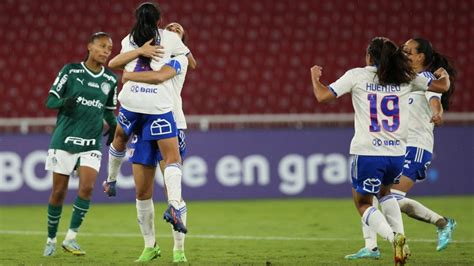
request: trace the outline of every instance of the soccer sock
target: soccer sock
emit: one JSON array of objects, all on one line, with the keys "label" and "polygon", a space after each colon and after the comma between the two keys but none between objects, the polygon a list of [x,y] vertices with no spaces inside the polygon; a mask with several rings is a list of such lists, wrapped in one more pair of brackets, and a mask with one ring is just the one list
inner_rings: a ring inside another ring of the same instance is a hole
[{"label": "soccer sock", "polygon": [[402,212],[406,213],[409,217],[429,223],[436,225],[439,220],[444,220],[444,217],[440,215],[429,209],[417,201],[405,197],[406,193],[401,191],[392,189],[391,191],[398,201],[398,203]]},{"label": "soccer sock", "polygon": [[62,209],[62,205],[60,206],[54,206],[50,204],[48,204],[48,211],[47,209],[48,217],[48,237],[52,242],[56,242],[56,236],[60,219],[61,217]]},{"label": "soccer sock", "polygon": [[152,199],[144,200],[140,200],[136,199],[136,203],[137,215],[139,225],[142,235],[144,239],[145,248],[151,248],[155,246],[156,239],[155,237],[154,214],[154,205]]},{"label": "soccer sock", "polygon": [[120,167],[125,156],[126,152],[126,150],[122,151],[117,151],[113,145],[114,144],[111,144],[109,149],[108,168],[108,175],[107,182],[116,181]]},{"label": "soccer sock", "polygon": [[368,208],[367,208],[365,212],[363,213],[362,218],[362,222],[366,224],[370,229],[374,231],[380,235],[385,239],[393,243],[394,237],[393,231],[390,226],[387,222],[383,214],[376,208],[372,206]]},{"label": "soccer sock", "polygon": [[[173,229],[173,226],[171,226],[172,231],[174,240],[174,246],[173,250],[184,250],[184,246],[185,234],[183,233],[178,232]],[[182,222],[183,220],[184,225],[186,225],[187,217],[187,210],[186,203],[183,201],[179,203],[179,209],[181,216]]]},{"label": "soccer sock", "polygon": [[[373,250],[378,247],[377,242],[377,233],[369,228],[366,224],[362,222],[362,226],[363,236],[365,240],[365,247],[370,250]],[[378,207],[378,201],[376,197],[374,197],[372,206],[376,208]]]},{"label": "soccer sock", "polygon": [[388,223],[391,227],[393,231],[393,232],[398,233],[404,234],[404,229],[402,217],[400,208],[395,197],[390,194],[383,197],[379,200],[382,211],[384,214]]},{"label": "soccer sock", "polygon": [[181,165],[177,163],[167,165],[164,171],[164,178],[167,189],[168,197],[168,201],[175,209],[179,209],[179,203],[181,199],[181,184],[182,174]]},{"label": "soccer sock", "polygon": [[73,205],[73,210],[70,224],[69,229],[66,235],[66,240],[74,239],[76,236],[77,232],[83,221],[83,220],[89,209],[90,204],[90,200],[81,199],[78,195]]}]

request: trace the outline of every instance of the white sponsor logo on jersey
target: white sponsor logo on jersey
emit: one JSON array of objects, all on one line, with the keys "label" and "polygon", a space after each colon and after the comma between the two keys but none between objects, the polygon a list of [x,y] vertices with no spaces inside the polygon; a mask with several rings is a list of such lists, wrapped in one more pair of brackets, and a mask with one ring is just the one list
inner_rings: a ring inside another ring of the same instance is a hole
[{"label": "white sponsor logo on jersey", "polygon": [[65,139],[64,143],[71,143],[75,145],[84,146],[88,146],[97,144],[95,139],[85,139],[77,137],[69,136]]},{"label": "white sponsor logo on jersey", "polygon": [[66,73],[61,79],[59,82],[59,83],[56,88],[56,91],[59,91],[57,92],[61,91],[62,88],[67,81],[68,77],[68,76]]},{"label": "white sponsor logo on jersey", "polygon": [[112,81],[114,83],[116,83],[116,78],[114,76],[106,74],[105,72],[103,75],[103,77],[107,78],[107,80]]},{"label": "white sponsor logo on jersey", "polygon": [[89,100],[81,96],[77,98],[76,103],[87,106],[94,107],[99,108],[97,109],[102,109],[103,105],[98,99],[93,100]]},{"label": "white sponsor logo on jersey", "polygon": [[84,84],[83,85],[84,79],[80,80],[82,79],[76,78],[77,82],[78,80],[83,86]]},{"label": "white sponsor logo on jersey", "polygon": [[70,75],[72,73],[85,73],[84,69],[70,69],[69,71]]},{"label": "white sponsor logo on jersey", "polygon": [[87,85],[91,87],[98,88],[99,88],[99,84],[98,84],[94,82],[88,82]]}]

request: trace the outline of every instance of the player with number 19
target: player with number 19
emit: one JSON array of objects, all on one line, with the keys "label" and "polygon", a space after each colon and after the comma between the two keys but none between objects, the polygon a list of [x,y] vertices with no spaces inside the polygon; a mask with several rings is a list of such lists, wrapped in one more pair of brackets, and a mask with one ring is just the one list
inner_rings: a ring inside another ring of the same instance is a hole
[{"label": "player with number 19", "polygon": [[[404,52],[410,60],[410,64],[415,72],[430,79],[436,79],[432,73],[440,67],[444,67],[450,76],[450,89],[446,93],[424,92],[416,91],[411,93],[409,100],[410,118],[411,122],[408,129],[407,148],[404,161],[403,173],[398,184],[394,184],[391,191],[398,201],[401,211],[414,219],[435,225],[438,230],[438,244],[435,250],[440,251],[445,249],[451,240],[453,231],[456,226],[456,221],[451,218],[447,218],[430,209],[418,201],[410,198],[406,195],[417,182],[425,180],[427,167],[430,165],[434,146],[434,126],[441,126],[443,110],[448,110],[451,96],[455,89],[455,83],[456,71],[447,58],[436,51],[428,40],[421,38],[415,38],[407,41],[403,47]],[[365,246],[353,254],[350,254],[344,257],[349,260],[368,258],[376,259],[382,256],[377,244],[377,235],[362,223],[362,230],[365,242]]]},{"label": "player with number 19", "polygon": [[[332,101],[350,92],[355,112],[355,133],[351,143],[350,152],[354,157],[351,173],[352,179],[352,192],[355,204],[362,218],[362,222],[366,224],[374,231],[393,244],[395,254],[394,258],[396,263],[402,264],[406,261],[407,250],[401,213],[397,201],[390,193],[390,188],[401,176],[408,132],[408,120],[409,116],[408,97],[412,91],[429,91],[444,92],[449,89],[449,76],[444,69],[439,69],[435,73],[440,79],[432,80],[419,76],[412,70],[407,57],[393,42],[386,38],[378,37],[372,40],[367,48],[366,59],[367,66],[363,68],[355,68],[348,71],[340,78],[329,86],[323,85],[319,80],[322,74],[322,66],[312,66],[311,73],[314,93],[318,101],[324,103]],[[373,195],[382,197],[379,200],[383,213],[372,206]]]}]

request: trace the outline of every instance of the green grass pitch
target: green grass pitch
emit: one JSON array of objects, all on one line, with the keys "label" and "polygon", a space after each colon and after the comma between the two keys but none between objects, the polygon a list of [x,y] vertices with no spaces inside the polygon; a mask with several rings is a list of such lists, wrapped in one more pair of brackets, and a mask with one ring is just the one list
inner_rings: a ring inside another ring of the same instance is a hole
[{"label": "green grass pitch", "polygon": [[[220,265],[225,264],[244,265],[393,265],[391,245],[379,238],[379,244],[383,257],[379,260],[346,261],[344,255],[357,251],[364,243],[361,235],[360,220],[351,199],[289,199],[282,200],[201,201],[197,202],[188,201],[188,225],[189,231],[185,245],[187,257],[191,265]],[[65,253],[59,248],[55,257],[47,258],[41,257],[46,238],[46,204],[35,206],[0,206],[0,265],[44,265],[67,264],[102,265],[132,265],[141,252],[143,243],[136,220],[135,204],[93,204],[78,235],[78,241],[87,253],[85,257],[76,257]],[[453,240],[446,250],[439,252],[435,251],[437,237],[434,226],[404,216],[405,229],[412,255],[407,265],[474,265],[474,196],[464,197],[422,197],[417,199],[439,213],[456,219],[458,223]],[[155,202],[157,240],[162,250],[162,256],[152,263],[157,264],[172,264],[172,240],[170,227],[160,217],[166,206],[160,202]],[[64,207],[59,230],[58,242],[62,241],[68,226],[72,207],[68,205]]]}]

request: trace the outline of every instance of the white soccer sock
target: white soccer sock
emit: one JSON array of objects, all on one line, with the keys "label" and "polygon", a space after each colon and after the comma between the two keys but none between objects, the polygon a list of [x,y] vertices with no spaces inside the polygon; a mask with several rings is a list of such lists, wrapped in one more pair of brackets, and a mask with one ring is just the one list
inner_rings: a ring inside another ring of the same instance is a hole
[{"label": "white soccer sock", "polygon": [[116,181],[120,167],[125,156],[126,152],[126,150],[122,151],[117,151],[113,145],[114,144],[111,144],[109,149],[108,166],[108,175],[107,182]]},{"label": "white soccer sock", "polygon": [[[370,250],[372,250],[377,247],[378,247],[377,240],[377,233],[369,228],[370,227],[363,222],[362,221],[362,226],[363,236],[365,240],[365,247]],[[373,202],[372,206],[376,208],[378,207],[378,201],[376,197],[373,197]]]},{"label": "white soccer sock", "polygon": [[137,216],[140,229],[144,239],[145,247],[147,248],[154,247],[156,240],[155,236],[154,215],[154,207],[152,199],[144,200],[138,200],[137,198],[136,202]]},{"label": "white soccer sock", "polygon": [[[172,231],[174,240],[174,246],[173,250],[184,250],[184,248],[185,234],[183,233],[178,232],[173,229],[173,226],[171,226]],[[179,203],[179,209],[181,216],[182,222],[183,220],[184,225],[186,225],[187,217],[187,210],[186,203],[183,201]]]},{"label": "white soccer sock", "polygon": [[372,230],[376,232],[380,235],[385,239],[391,242],[393,242],[394,236],[393,231],[383,215],[378,209],[372,206],[368,208],[367,208],[365,212],[363,213],[362,218],[362,222],[366,224]]},{"label": "white soccer sock", "polygon": [[175,209],[179,209],[179,203],[181,199],[181,184],[182,174],[181,165],[177,163],[167,165],[164,171],[164,178],[167,190],[168,196],[168,201]]},{"label": "white soccer sock", "polygon": [[66,232],[65,240],[70,240],[75,239],[77,235],[77,231],[71,230],[73,229],[68,229],[67,234]]},{"label": "white soccer sock", "polygon": [[429,209],[417,201],[405,197],[406,193],[398,190],[392,189],[393,195],[397,198],[401,211],[405,213],[410,217],[430,223],[435,225],[440,219],[444,219],[444,217]]},{"label": "white soccer sock", "polygon": [[57,242],[57,238],[56,237],[52,238],[49,238],[48,236],[46,243],[52,243],[56,244]]},{"label": "white soccer sock", "polygon": [[404,234],[404,229],[402,217],[400,208],[395,197],[393,195],[389,194],[381,198],[379,202],[383,213],[388,223],[391,227],[393,231],[393,232],[398,233]]}]

